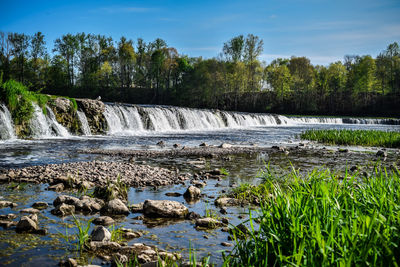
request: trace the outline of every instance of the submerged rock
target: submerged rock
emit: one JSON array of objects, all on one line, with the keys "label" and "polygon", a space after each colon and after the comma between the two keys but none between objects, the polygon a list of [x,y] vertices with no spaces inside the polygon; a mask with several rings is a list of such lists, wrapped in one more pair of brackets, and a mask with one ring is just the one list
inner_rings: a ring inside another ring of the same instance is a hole
[{"label": "submerged rock", "polygon": [[133,213],[136,213],[143,212],[143,208],[144,204],[143,203],[139,203],[137,204],[133,204],[129,206],[129,210]]},{"label": "submerged rock", "polygon": [[13,208],[18,206],[18,204],[8,201],[0,201],[0,208],[3,208],[8,207]]},{"label": "submerged rock", "polygon": [[40,213],[40,210],[33,208],[28,208],[21,210],[20,213],[24,213],[35,214]]},{"label": "submerged rock", "polygon": [[32,207],[36,209],[43,210],[41,209],[46,209],[48,207],[48,203],[44,202],[34,202],[36,203],[32,204]]},{"label": "submerged rock", "polygon": [[164,200],[146,200],[144,203],[143,210],[144,214],[148,216],[156,217],[175,218],[185,218],[188,213],[189,212],[187,207],[180,203],[176,201]]},{"label": "submerged rock", "polygon": [[218,206],[222,207],[227,206],[237,206],[241,205],[243,201],[234,198],[222,197],[224,198],[219,198],[215,200],[215,205]]},{"label": "submerged rock", "polygon": [[201,218],[197,219],[195,225],[197,226],[195,227],[210,228],[216,228],[224,225],[222,223],[215,219],[210,217],[205,217],[207,218]]}]

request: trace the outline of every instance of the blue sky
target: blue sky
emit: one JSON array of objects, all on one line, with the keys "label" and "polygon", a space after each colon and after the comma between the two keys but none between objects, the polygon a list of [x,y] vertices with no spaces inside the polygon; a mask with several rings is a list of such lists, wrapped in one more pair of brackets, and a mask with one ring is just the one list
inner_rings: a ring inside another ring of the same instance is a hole
[{"label": "blue sky", "polygon": [[345,54],[371,55],[375,56],[389,44],[395,41],[400,42],[400,0],[351,0],[343,1],[305,0],[223,1],[189,1],[170,1],[166,0],[152,1],[110,1],[102,0],[82,1],[64,0],[38,1],[0,0],[0,30],[30,34],[40,31],[45,34],[48,47],[52,49],[54,40],[63,34],[81,32],[107,35],[119,40],[122,35],[134,40],[140,37],[147,41],[151,41],[158,37],[166,40],[168,45],[176,48],[182,54],[207,58],[217,56],[221,51],[224,42],[237,35],[252,33],[261,37],[264,41],[264,51],[262,57],[267,63],[276,57],[307,56],[315,64],[326,64],[343,58]]}]

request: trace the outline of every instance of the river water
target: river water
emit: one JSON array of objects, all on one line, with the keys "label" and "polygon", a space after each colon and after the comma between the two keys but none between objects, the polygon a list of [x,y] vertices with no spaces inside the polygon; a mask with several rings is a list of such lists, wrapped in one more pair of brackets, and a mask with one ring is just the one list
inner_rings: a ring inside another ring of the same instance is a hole
[{"label": "river water", "polygon": [[[72,136],[55,121],[54,114],[35,117],[36,135],[30,140],[21,140],[16,138],[10,118],[4,105],[0,107],[0,131],[2,139],[0,143],[0,169],[16,168],[35,165],[92,160],[127,160],[108,156],[84,153],[88,149],[171,149],[173,144],[190,147],[195,147],[204,142],[210,145],[218,145],[225,143],[240,146],[253,146],[268,147],[274,145],[296,146],[300,141],[297,135],[308,129],[366,129],[400,131],[400,125],[386,125],[384,120],[374,120],[330,118],[290,118],[282,116],[261,115],[238,113],[228,113],[222,114],[215,111],[151,106],[139,107],[145,109],[151,123],[146,124],[135,106],[116,105],[108,104],[105,116],[109,125],[109,131],[107,135],[92,136],[86,122],[84,136]],[[326,159],[315,156],[296,153],[287,156],[279,154],[273,155],[234,155],[227,160],[215,159],[201,159],[204,163],[203,169],[224,168],[230,173],[223,181],[210,180],[202,191],[206,196],[196,203],[186,203],[183,197],[169,197],[164,194],[170,192],[184,193],[188,185],[176,185],[153,189],[129,189],[128,203],[138,203],[148,199],[167,199],[182,202],[190,209],[204,216],[206,209],[219,210],[213,204],[215,198],[224,192],[229,191],[232,185],[243,182],[258,183],[257,176],[267,162],[284,167],[292,163],[297,167],[319,167],[323,165],[334,168],[339,168],[349,164],[364,164],[369,160],[362,157],[345,159],[334,156]],[[62,257],[76,257],[73,247],[60,237],[60,233],[73,234],[76,230],[73,226],[71,217],[61,219],[51,214],[48,208],[39,215],[40,226],[49,229],[49,234],[45,236],[38,236],[27,234],[16,234],[14,229],[0,230],[0,265],[19,266],[55,266]],[[218,265],[222,263],[221,251],[231,249],[222,246],[220,242],[228,242],[228,233],[218,230],[208,231],[197,231],[191,221],[140,220],[134,219],[138,214],[132,214],[118,222],[118,228],[122,226],[144,231],[144,237],[131,241],[153,244],[170,251],[180,251],[187,256],[189,247],[193,248],[199,257],[210,255],[212,261]],[[30,207],[35,201],[44,201],[51,204],[59,193],[45,190],[46,185],[27,185],[18,191],[12,185],[4,184],[0,187],[0,200],[8,200],[16,202],[19,206],[15,209],[5,208],[0,210],[0,214],[17,213],[22,209]],[[182,171],[192,174],[200,168],[188,161],[197,159],[177,158],[155,158],[153,159],[141,159],[137,162],[154,166],[177,167]],[[232,225],[236,225],[246,218],[249,211],[248,207],[233,207],[228,209],[227,217]],[[107,265],[98,258],[86,254],[83,261]],[[82,220],[87,220],[93,216],[77,216]],[[156,144],[164,140],[165,146],[161,147]],[[85,121],[84,114],[80,113],[78,117]],[[351,148],[356,151],[362,148]]]}]

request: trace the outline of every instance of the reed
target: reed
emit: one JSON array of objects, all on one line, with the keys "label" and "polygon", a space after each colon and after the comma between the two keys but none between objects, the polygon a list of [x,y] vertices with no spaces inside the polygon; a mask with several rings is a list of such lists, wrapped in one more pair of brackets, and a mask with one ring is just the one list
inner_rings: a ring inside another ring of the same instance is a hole
[{"label": "reed", "polygon": [[372,146],[379,147],[396,148],[400,148],[400,132],[390,131],[364,130],[346,130],[308,130],[304,132],[300,135],[300,138],[308,140],[315,141],[322,143],[334,145],[349,145]]},{"label": "reed", "polygon": [[304,177],[297,172],[293,172],[285,185],[267,178],[264,184],[271,196],[263,199],[260,210],[255,217],[250,212],[250,218],[247,222],[250,231],[245,239],[240,239],[240,230],[235,228],[233,236],[236,245],[231,254],[225,257],[224,266],[398,266],[400,257],[400,173],[398,169],[388,171],[377,167],[369,179],[363,179],[356,174],[352,175],[346,174],[341,178],[327,170],[314,170]]}]

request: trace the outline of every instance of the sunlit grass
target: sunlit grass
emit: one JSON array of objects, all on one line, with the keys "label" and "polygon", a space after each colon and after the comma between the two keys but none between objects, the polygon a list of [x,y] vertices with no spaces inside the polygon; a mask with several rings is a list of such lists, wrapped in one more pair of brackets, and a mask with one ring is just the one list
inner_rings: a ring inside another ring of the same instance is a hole
[{"label": "sunlit grass", "polygon": [[336,145],[351,145],[372,146],[381,147],[396,148],[400,148],[400,132],[388,131],[364,130],[346,130],[308,130],[304,132],[300,135],[300,138],[308,140],[315,141],[322,143]]},{"label": "sunlit grass", "polygon": [[235,238],[241,234],[234,234],[235,246],[231,254],[225,258],[225,266],[397,266],[400,258],[400,173],[396,168],[390,172],[377,168],[370,178],[363,180],[356,174],[352,176],[346,174],[341,178],[327,170],[315,170],[304,177],[295,171],[287,177],[288,181],[284,184],[267,178],[262,186],[267,189],[270,197],[263,199],[260,210],[255,219],[249,219],[250,229],[246,239]]}]

